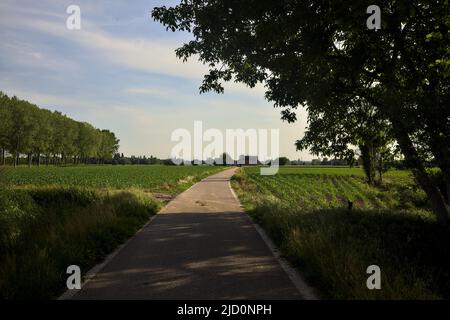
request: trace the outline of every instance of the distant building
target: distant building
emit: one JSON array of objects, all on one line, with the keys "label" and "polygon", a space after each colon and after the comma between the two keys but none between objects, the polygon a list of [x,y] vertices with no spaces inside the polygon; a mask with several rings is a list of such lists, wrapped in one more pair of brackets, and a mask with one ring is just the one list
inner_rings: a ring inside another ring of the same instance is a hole
[{"label": "distant building", "polygon": [[257,156],[241,155],[239,158],[239,160],[237,162],[238,165],[259,165],[260,163]]}]

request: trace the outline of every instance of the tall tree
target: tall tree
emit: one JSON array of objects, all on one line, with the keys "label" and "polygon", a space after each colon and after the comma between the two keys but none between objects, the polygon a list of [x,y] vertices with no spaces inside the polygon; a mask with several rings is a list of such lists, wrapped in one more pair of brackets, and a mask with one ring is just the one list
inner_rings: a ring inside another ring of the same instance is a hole
[{"label": "tall tree", "polygon": [[77,140],[78,136],[78,129],[77,122],[71,119],[64,115],[61,120],[61,125],[63,129],[64,127],[64,132],[62,136],[62,147],[61,158],[64,163],[67,163],[68,159],[75,155],[77,150],[76,145]]},{"label": "tall tree", "polygon": [[1,159],[0,163],[5,166],[6,158],[6,151],[10,142],[8,138],[11,133],[12,127],[12,120],[9,99],[9,97],[4,94],[4,93],[0,91],[0,153]]},{"label": "tall tree", "polygon": [[99,159],[103,162],[106,160],[112,159],[113,155],[117,153],[119,146],[119,140],[116,138],[114,133],[109,131],[110,130],[101,130],[100,133],[100,142],[98,154]]},{"label": "tall tree", "polygon": [[83,159],[84,163],[87,163],[88,159],[95,156],[97,148],[99,144],[100,140],[94,127],[87,123],[78,123],[78,134],[77,143],[78,153],[81,159]]},{"label": "tall tree", "polygon": [[35,136],[35,140],[33,144],[33,150],[36,156],[37,160],[37,165],[40,166],[41,162],[41,158],[42,154],[48,154],[50,151],[51,143],[53,138],[52,115],[51,111],[43,109],[38,112],[35,120],[38,126]]},{"label": "tall tree", "polygon": [[33,120],[32,116],[34,110],[32,110],[30,105],[14,97],[10,99],[12,126],[8,139],[9,150],[13,157],[13,163],[15,167],[18,163],[19,157],[21,153],[27,153],[32,147],[34,133],[36,129],[36,125]]},{"label": "tall tree", "polygon": [[355,99],[350,106],[342,107],[336,105],[334,109],[326,110],[328,112],[317,112],[311,111],[308,115],[308,127],[303,138],[296,142],[297,149],[302,150],[309,149],[313,155],[333,156],[344,160],[353,165],[358,147],[363,161],[363,167],[369,185],[375,182],[376,173],[378,172],[378,181],[381,182],[383,173],[387,167],[386,162],[392,160],[395,149],[393,145],[394,140],[390,131],[390,123],[378,112],[376,108],[365,102],[361,101]]}]

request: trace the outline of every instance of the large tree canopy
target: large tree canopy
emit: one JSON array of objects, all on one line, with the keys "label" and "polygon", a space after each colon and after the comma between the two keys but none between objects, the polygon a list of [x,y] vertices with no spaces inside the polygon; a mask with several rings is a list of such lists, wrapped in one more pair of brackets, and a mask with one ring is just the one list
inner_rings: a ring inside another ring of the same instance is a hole
[{"label": "large tree canopy", "polygon": [[396,149],[388,121],[378,112],[376,108],[369,104],[355,99],[350,106],[337,108],[332,112],[327,113],[310,111],[308,115],[308,127],[303,137],[296,142],[297,149],[301,150],[309,149],[311,153],[315,155],[332,156],[344,159],[350,164],[353,164],[357,155],[356,147],[359,148],[368,183],[371,184],[375,182],[375,175],[378,170],[378,182],[382,182],[382,175],[387,168],[387,164],[394,159]]},{"label": "large tree canopy", "polygon": [[448,219],[448,213],[442,195],[430,179],[424,167],[425,154],[431,155],[444,174],[448,186],[450,179],[450,158],[449,154],[450,136],[449,82],[450,78],[450,6],[448,0],[410,1],[381,0],[376,3],[381,9],[381,30],[369,30],[366,25],[368,6],[373,3],[366,1],[284,0],[182,0],[179,5],[170,8],[162,7],[154,9],[152,15],[169,29],[192,32],[194,39],[177,50],[178,57],[186,59],[194,54],[211,68],[201,87],[201,92],[210,91],[223,92],[222,81],[236,80],[252,87],[261,81],[266,87],[266,98],[282,109],[282,120],[296,121],[296,108],[305,107],[310,114],[319,115],[324,119],[333,114],[337,108],[350,108],[354,100],[364,101],[375,107],[378,114],[389,123],[390,129],[416,178],[427,194],[439,221],[444,225]]}]

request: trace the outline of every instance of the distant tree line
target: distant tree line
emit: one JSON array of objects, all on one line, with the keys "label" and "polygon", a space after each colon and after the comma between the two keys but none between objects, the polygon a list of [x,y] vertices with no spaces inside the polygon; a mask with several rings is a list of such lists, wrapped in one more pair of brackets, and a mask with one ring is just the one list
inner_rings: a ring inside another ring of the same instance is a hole
[{"label": "distant tree line", "polygon": [[21,100],[16,97],[9,97],[0,91],[0,162],[2,165],[11,164],[17,166],[22,156],[26,157],[28,166],[35,164],[39,166],[44,161],[46,165],[55,164],[104,163],[112,158],[119,148],[119,142],[114,133],[108,130],[100,130],[85,122],[78,122],[57,111],[53,112],[39,107],[27,101]]},{"label": "distant tree line", "polygon": [[310,164],[316,166],[348,166],[348,165],[352,166],[356,163],[349,163],[348,161],[340,159],[331,159],[331,160],[326,157],[321,160],[322,159],[312,159],[310,163],[307,162],[306,164]]},{"label": "distant tree line", "polygon": [[174,165],[174,163],[170,160],[172,159],[160,159],[156,157],[151,155],[150,157],[145,156],[126,156],[125,157],[123,153],[118,153],[114,154],[113,158],[107,161],[106,163],[116,165]]}]

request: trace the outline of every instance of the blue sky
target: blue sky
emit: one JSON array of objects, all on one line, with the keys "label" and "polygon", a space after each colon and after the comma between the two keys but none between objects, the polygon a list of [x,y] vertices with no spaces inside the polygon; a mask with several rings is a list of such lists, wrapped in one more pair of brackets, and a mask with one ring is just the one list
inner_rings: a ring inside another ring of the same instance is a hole
[{"label": "blue sky", "polygon": [[[35,1],[1,0],[0,8],[0,90],[27,100],[47,109],[58,110],[77,120],[89,122],[99,128],[109,129],[115,132],[121,141],[120,151],[128,155],[154,155],[167,158],[175,143],[170,141],[171,132],[179,127],[193,130],[194,120],[202,120],[205,128],[230,129],[271,129],[280,128],[280,153],[292,159],[311,159],[307,152],[296,152],[294,142],[303,135],[306,120],[304,110],[299,113],[300,121],[294,124],[282,123],[279,111],[264,99],[264,90],[262,86],[252,89],[236,83],[227,84],[224,95],[213,94],[199,95],[198,88],[207,69],[194,59],[184,63],[176,58],[174,50],[190,38],[190,34],[166,32],[164,27],[150,18],[152,7],[174,4],[178,1],[74,1],[53,1],[45,0]],[[66,29],[67,7],[74,4],[81,8],[81,30]]]}]

